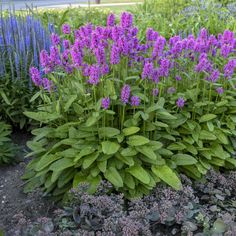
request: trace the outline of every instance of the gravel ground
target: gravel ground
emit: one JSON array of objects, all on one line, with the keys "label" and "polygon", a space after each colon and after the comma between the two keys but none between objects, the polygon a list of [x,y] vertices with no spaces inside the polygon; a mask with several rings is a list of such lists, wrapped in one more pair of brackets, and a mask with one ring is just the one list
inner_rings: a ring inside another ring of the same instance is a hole
[{"label": "gravel ground", "polygon": [[[0,167],[0,233],[2,229],[7,232],[15,225],[15,218],[20,214],[22,214],[32,221],[36,220],[38,218],[43,217],[47,217],[50,213],[53,206],[52,202],[51,202],[46,199],[42,199],[41,193],[37,191],[31,194],[27,194],[27,195],[23,193],[23,182],[21,179],[21,177],[27,164],[28,160],[24,160],[16,165],[12,166]],[[22,134],[18,133],[13,135],[14,142],[21,146],[20,150],[16,155],[22,159],[26,150],[26,141],[30,139],[30,136],[27,134]],[[3,236],[11,236],[11,234],[6,234]]]}]

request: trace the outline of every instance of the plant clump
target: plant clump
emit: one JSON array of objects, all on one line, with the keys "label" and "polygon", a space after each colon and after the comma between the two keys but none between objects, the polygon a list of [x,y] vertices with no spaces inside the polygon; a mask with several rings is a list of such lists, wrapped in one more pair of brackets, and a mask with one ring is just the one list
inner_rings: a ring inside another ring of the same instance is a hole
[{"label": "plant clump", "polygon": [[209,34],[203,27],[198,36],[190,35],[182,38],[178,35],[172,37],[168,40],[152,29],[147,29],[145,43],[139,40],[137,27],[133,26],[133,16],[129,13],[125,12],[121,14],[120,22],[116,23],[115,15],[109,14],[106,27],[89,24],[74,30],[67,24],[63,24],[61,37],[53,32],[51,36],[52,46],[49,51],[43,49],[40,54],[40,68],[31,67],[30,72],[33,83],[40,89],[31,100],[41,98],[44,102],[36,112],[24,112],[28,117],[42,123],[43,127],[33,130],[34,139],[28,145],[32,151],[28,156],[35,156],[28,166],[25,178],[29,180],[24,190],[29,191],[36,187],[42,187],[45,192],[59,198],[70,189],[85,181],[90,184],[89,193],[94,193],[102,180],[110,181],[116,191],[123,192],[128,199],[146,194],[162,181],[179,191],[183,187],[178,174],[183,173],[194,179],[201,179],[211,167],[233,169],[236,165],[234,146],[235,142],[236,106],[235,99],[236,93],[234,80],[236,64],[235,54],[236,40],[233,32],[227,30],[217,36]]}]

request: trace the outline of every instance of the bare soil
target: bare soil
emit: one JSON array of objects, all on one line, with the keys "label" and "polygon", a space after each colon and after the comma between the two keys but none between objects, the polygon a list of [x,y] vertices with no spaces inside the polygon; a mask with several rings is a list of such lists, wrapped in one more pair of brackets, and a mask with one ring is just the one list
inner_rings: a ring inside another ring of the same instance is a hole
[{"label": "bare soil", "polygon": [[33,221],[41,217],[47,217],[50,213],[53,206],[52,202],[47,199],[43,198],[40,192],[36,191],[31,194],[27,194],[23,193],[24,182],[21,179],[21,177],[24,173],[25,168],[29,160],[24,158],[24,156],[27,151],[26,142],[32,137],[26,133],[16,133],[12,135],[13,141],[20,146],[20,150],[18,151],[17,156],[21,161],[17,164],[13,166],[6,166],[0,167],[0,236],[2,229],[6,236],[12,236],[6,232],[8,232],[15,227],[16,222],[21,214],[25,217]]}]

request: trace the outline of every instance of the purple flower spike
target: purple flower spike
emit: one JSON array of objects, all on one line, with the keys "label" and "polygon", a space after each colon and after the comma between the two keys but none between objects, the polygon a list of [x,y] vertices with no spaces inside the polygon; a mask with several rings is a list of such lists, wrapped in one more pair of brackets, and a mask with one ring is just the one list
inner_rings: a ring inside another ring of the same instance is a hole
[{"label": "purple flower spike", "polygon": [[59,35],[58,35],[54,33],[52,33],[51,38],[52,44],[56,46],[60,44],[60,39]]},{"label": "purple flower spike", "polygon": [[63,46],[65,49],[69,49],[70,45],[70,41],[68,40],[63,40]]},{"label": "purple flower spike", "polygon": [[103,98],[101,103],[101,107],[106,110],[109,108],[110,104],[110,98],[108,97],[104,98]]},{"label": "purple flower spike", "polygon": [[133,22],[133,18],[132,14],[131,14],[127,12],[123,12],[121,15],[121,26],[124,28],[130,28],[132,26]]},{"label": "purple flower spike", "polygon": [[217,81],[220,75],[220,74],[219,70],[215,69],[217,70],[214,70],[210,76],[210,81],[214,83]]},{"label": "purple flower spike", "polygon": [[180,97],[179,99],[178,97],[178,100],[176,102],[177,107],[182,108],[183,108],[185,104],[185,100],[184,99]]},{"label": "purple flower spike", "polygon": [[132,96],[131,99],[131,105],[132,107],[136,107],[139,106],[140,102],[140,100],[138,96]]},{"label": "purple flower spike", "polygon": [[39,70],[37,68],[33,67],[31,67],[30,70],[30,75],[32,80],[35,85],[36,86],[40,86],[42,85],[42,81]]},{"label": "purple flower spike", "polygon": [[40,53],[40,63],[42,67],[44,67],[48,66],[49,62],[49,56],[47,51],[46,50],[42,50]]},{"label": "purple flower spike", "polygon": [[129,100],[130,94],[130,86],[128,85],[124,85],[121,92],[121,99],[122,103],[127,104]]},{"label": "purple flower spike", "polygon": [[220,95],[222,95],[224,93],[224,89],[221,87],[220,87],[216,89],[216,92]]},{"label": "purple flower spike", "polygon": [[176,81],[181,81],[183,79],[179,76],[176,76],[175,80],[176,78]]},{"label": "purple flower spike", "polygon": [[47,78],[43,78],[42,80],[42,84],[45,90],[47,90],[49,93],[51,91],[53,83],[52,85],[52,81],[48,80]]},{"label": "purple flower spike", "polygon": [[62,32],[65,34],[70,34],[71,33],[71,29],[69,24],[63,24],[62,27]]},{"label": "purple flower spike", "polygon": [[153,96],[158,96],[159,93],[159,89],[158,88],[154,88],[152,91]]},{"label": "purple flower spike", "polygon": [[90,67],[89,74],[89,78],[88,83],[95,85],[97,85],[99,83],[100,73],[100,69],[98,65],[93,65]]},{"label": "purple flower spike", "polygon": [[146,79],[146,78],[150,79],[153,73],[153,63],[151,62],[146,62],[144,65],[142,75],[142,79]]},{"label": "purple flower spike", "polygon": [[172,94],[176,92],[176,89],[173,87],[169,87],[167,91],[167,93]]},{"label": "purple flower spike", "polygon": [[113,27],[115,24],[115,15],[114,14],[110,14],[107,19],[107,26],[109,27]]}]

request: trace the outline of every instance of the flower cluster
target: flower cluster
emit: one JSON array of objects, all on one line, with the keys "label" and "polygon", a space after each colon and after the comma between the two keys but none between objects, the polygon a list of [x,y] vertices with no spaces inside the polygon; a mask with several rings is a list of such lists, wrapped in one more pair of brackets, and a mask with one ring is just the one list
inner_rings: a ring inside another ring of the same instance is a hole
[{"label": "flower cluster", "polygon": [[[107,19],[107,27],[97,26],[95,27],[90,23],[77,29],[72,32],[71,26],[65,23],[62,27],[62,31],[64,35],[72,35],[63,40],[55,32],[51,36],[52,45],[49,51],[43,50],[40,54],[40,74],[34,67],[30,70],[33,82],[37,86],[43,86],[47,89],[53,85],[42,81],[42,77],[58,69],[63,70],[66,74],[71,74],[78,70],[85,84],[92,86],[99,86],[107,77],[111,72],[122,81],[117,87],[120,91],[120,100],[124,105],[129,104],[133,107],[137,107],[144,101],[131,91],[131,85],[123,81],[123,74],[120,73],[120,68],[126,65],[128,70],[134,69],[139,71],[139,75],[145,85],[142,90],[151,90],[147,93],[155,97],[161,93],[165,92],[172,94],[179,92],[176,84],[183,84],[187,78],[185,74],[191,70],[199,78],[211,83],[215,86],[216,93],[222,94],[223,88],[221,89],[215,83],[222,83],[226,79],[231,79],[234,74],[236,67],[236,60],[234,57],[236,50],[236,39],[233,32],[225,30],[223,34],[216,35],[209,35],[207,30],[203,28],[197,37],[191,34],[184,38],[178,35],[172,37],[168,40],[152,29],[147,29],[145,44],[138,39],[138,29],[133,26],[133,16],[129,13],[123,12],[120,19],[120,23],[116,25],[116,19],[114,14],[110,14]],[[172,78],[175,78],[172,84],[168,81],[168,86],[165,87],[166,91],[160,90],[159,83],[164,81],[165,83]],[[103,99],[102,107],[107,110],[112,101],[109,97]],[[179,98],[175,104],[180,108],[184,107],[185,102],[184,98]],[[219,59],[222,63],[218,64]]]}]

